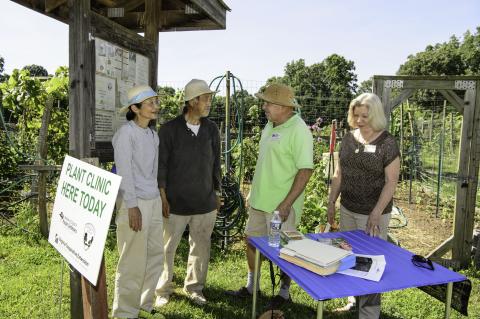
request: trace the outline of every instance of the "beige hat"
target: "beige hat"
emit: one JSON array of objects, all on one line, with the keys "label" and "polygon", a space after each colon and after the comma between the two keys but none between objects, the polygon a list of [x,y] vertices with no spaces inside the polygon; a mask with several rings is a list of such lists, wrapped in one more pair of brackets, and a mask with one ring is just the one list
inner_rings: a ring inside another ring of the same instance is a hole
[{"label": "beige hat", "polygon": [[206,94],[213,94],[218,92],[220,91],[212,91],[204,80],[194,79],[191,80],[191,81],[186,84],[184,92],[184,101],[186,102],[191,100],[201,95]]},{"label": "beige hat", "polygon": [[127,94],[128,104],[122,107],[119,111],[119,113],[126,113],[131,105],[143,102],[144,101],[149,98],[153,97],[157,97],[159,96],[150,86],[146,85],[138,85],[131,88],[127,91]]},{"label": "beige hat", "polygon": [[290,107],[302,107],[295,101],[293,89],[289,86],[279,83],[274,83],[267,86],[263,92],[263,93],[259,92],[254,95],[258,98],[273,104]]}]

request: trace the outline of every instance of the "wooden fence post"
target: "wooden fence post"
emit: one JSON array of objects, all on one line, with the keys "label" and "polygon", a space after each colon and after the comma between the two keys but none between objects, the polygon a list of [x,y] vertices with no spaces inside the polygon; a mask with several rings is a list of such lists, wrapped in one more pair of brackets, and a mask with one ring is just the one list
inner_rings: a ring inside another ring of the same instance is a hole
[{"label": "wooden fence post", "polygon": [[[53,100],[50,96],[46,102],[45,108],[43,113],[41,127],[39,133],[37,151],[37,158],[35,161],[35,165],[44,165],[47,158],[47,142],[48,128],[50,120],[51,114],[51,109],[53,104]],[[38,207],[40,230],[41,233],[44,238],[48,238],[48,228],[47,205],[46,197],[47,197],[46,181],[47,171],[42,170],[38,172],[38,182],[37,186],[38,192]]]}]

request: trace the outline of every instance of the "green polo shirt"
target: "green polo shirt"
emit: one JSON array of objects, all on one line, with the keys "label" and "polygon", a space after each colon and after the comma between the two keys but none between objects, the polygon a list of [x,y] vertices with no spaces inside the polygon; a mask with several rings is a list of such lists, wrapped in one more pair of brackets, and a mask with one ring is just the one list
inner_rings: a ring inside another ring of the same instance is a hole
[{"label": "green polo shirt", "polygon": [[[249,200],[251,207],[265,212],[272,213],[285,198],[289,192],[293,183],[295,177],[299,169],[313,169],[313,141],[311,132],[305,123],[298,114],[296,114],[283,124],[273,127],[273,122],[268,122],[263,131],[259,146],[259,154],[253,179]],[[300,221],[304,200],[304,191],[293,204],[296,215],[296,223],[297,225]]]}]

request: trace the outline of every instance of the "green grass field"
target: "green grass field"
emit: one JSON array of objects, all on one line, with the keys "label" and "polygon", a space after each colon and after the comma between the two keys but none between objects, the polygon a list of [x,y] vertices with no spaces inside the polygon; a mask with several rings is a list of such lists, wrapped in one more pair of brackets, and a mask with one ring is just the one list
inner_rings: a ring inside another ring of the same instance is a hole
[{"label": "green grass field", "polygon": [[[31,318],[70,318],[69,270],[59,254],[44,240],[34,241],[29,234],[0,234],[0,279],[0,318],[22,319]],[[251,300],[241,300],[230,298],[224,295],[225,289],[236,289],[245,284],[246,264],[244,259],[243,244],[237,243],[227,254],[214,246],[205,293],[209,303],[202,307],[194,305],[181,293],[181,289],[185,272],[188,247],[185,239],[179,248],[175,263],[176,267],[175,280],[178,288],[170,303],[160,311],[169,319],[206,318],[250,318]],[[408,289],[384,294],[382,304],[382,318],[396,319],[403,318],[426,318],[434,319],[443,318],[444,305],[440,302],[417,289]],[[294,302],[284,309],[287,318],[315,318],[316,304],[295,283],[291,290]],[[110,308],[113,297],[113,282],[117,257],[115,246],[114,233],[110,233],[105,251],[109,304]],[[480,272],[471,270],[463,272],[472,280],[473,288],[469,306],[469,318],[480,318],[480,294],[479,290]],[[271,289],[267,263],[263,263],[261,284],[262,296],[259,300],[259,310],[265,306],[271,293]],[[352,314],[334,314],[331,310],[342,305],[345,300],[331,300],[326,302],[325,318],[355,318]],[[452,318],[466,318],[452,309]],[[10,227],[3,225],[0,230]],[[62,293],[60,306],[60,293]]]}]

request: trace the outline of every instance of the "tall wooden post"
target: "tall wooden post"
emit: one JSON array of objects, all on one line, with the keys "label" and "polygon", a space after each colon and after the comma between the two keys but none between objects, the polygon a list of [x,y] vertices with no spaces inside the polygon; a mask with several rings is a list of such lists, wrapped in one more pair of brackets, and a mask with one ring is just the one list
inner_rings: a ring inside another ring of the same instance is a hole
[{"label": "tall wooden post", "polygon": [[158,49],[159,47],[159,25],[158,25],[162,2],[161,0],[145,0],[145,38],[149,39],[154,43],[155,51],[151,60],[149,82],[153,89],[156,90],[157,88]]},{"label": "tall wooden post", "polygon": [[[462,125],[462,135],[460,145],[460,153],[458,174],[460,177],[457,182],[456,193],[456,202],[454,222],[454,233],[452,251],[452,259],[460,261],[460,266],[465,268],[470,258],[470,252],[473,230],[473,221],[475,209],[475,196],[471,198],[472,194],[476,195],[477,182],[474,178],[478,178],[478,160],[472,156],[478,149],[475,144],[478,140],[478,133],[474,129],[474,125],[478,132],[478,121],[479,111],[475,109],[475,101],[478,96],[474,90],[466,90],[465,97],[465,101]],[[476,171],[473,169],[476,165]]]},{"label": "tall wooden post", "polygon": [[[90,0],[69,0],[68,2],[70,15],[69,20],[69,74],[70,82],[69,105],[69,154],[79,159],[90,156],[90,142],[93,141],[92,137],[92,109],[94,106],[94,68],[93,53],[94,47],[91,42],[90,33],[91,22],[90,15]],[[81,319],[89,313],[85,312],[82,303],[82,287],[80,274],[72,268],[70,278],[71,300],[71,318],[76,319]]]}]

